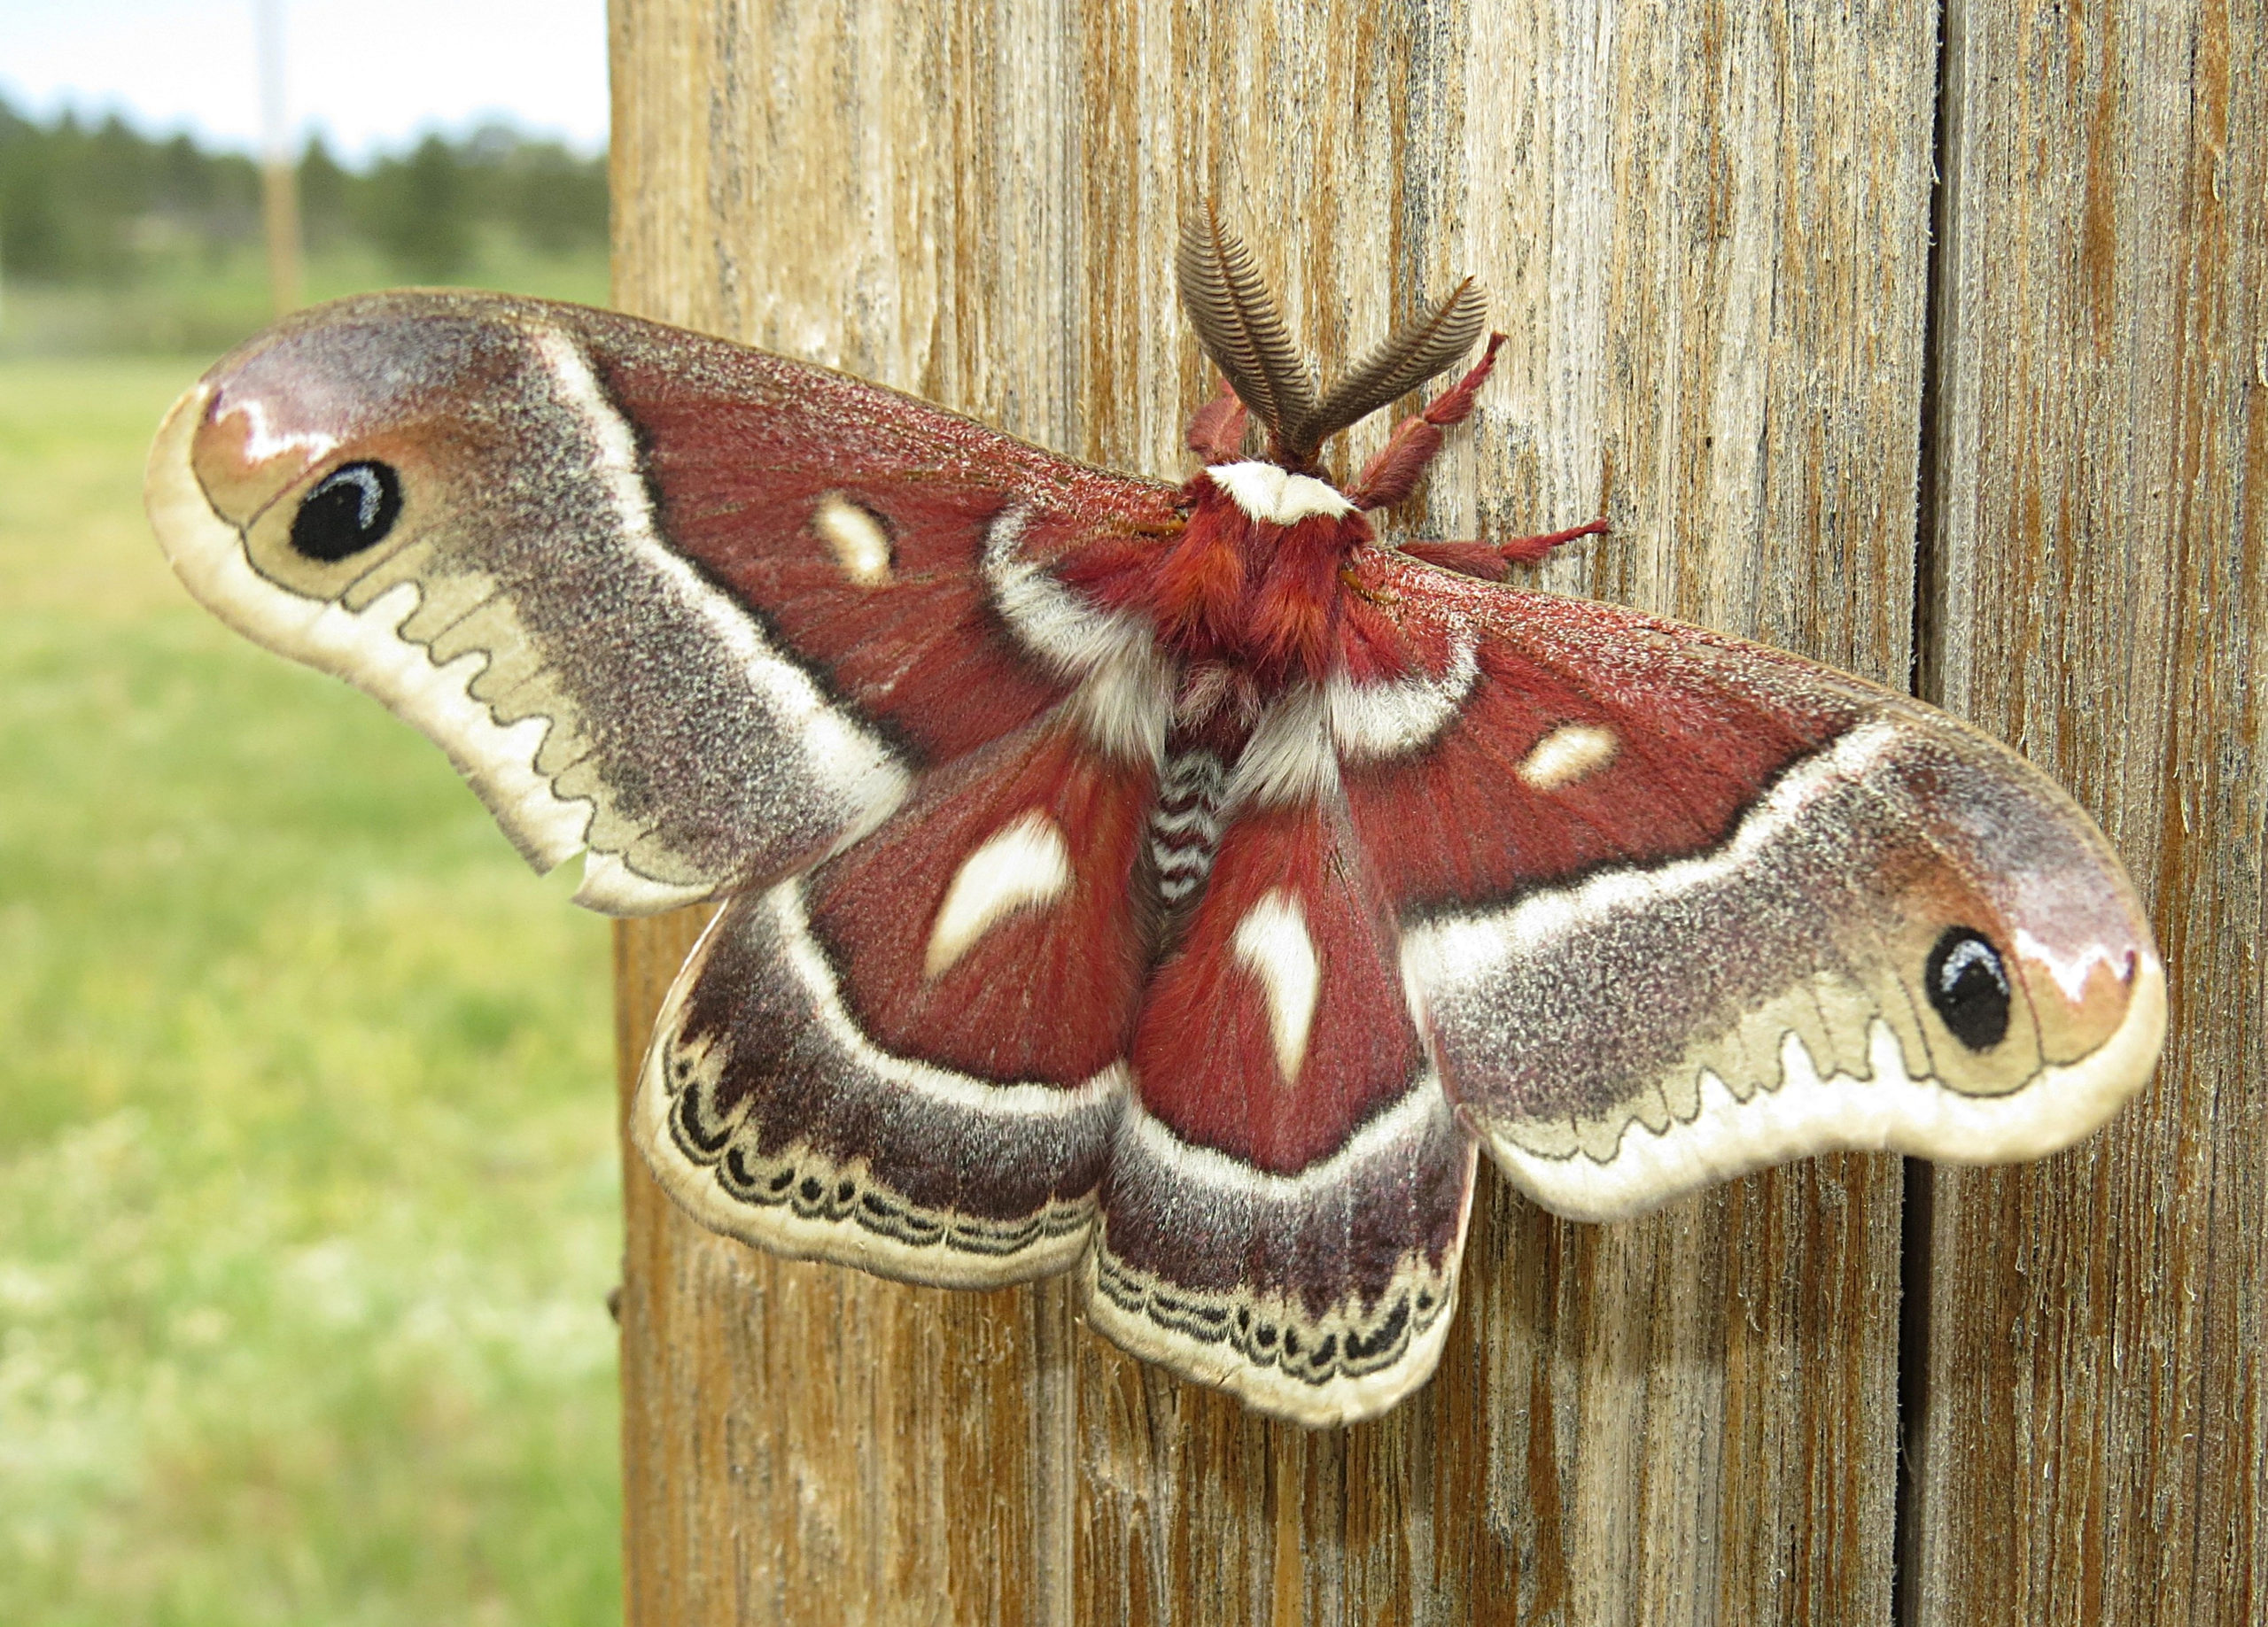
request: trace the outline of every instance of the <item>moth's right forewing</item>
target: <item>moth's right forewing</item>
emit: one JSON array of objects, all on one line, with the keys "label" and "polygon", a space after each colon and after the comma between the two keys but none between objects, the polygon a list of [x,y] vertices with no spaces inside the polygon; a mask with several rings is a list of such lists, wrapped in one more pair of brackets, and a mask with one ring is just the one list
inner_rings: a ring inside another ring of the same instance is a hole
[{"label": "moth's right forewing", "polygon": [[1348,766],[1357,825],[1402,914],[1402,965],[1410,1003],[1440,1046],[1447,1089],[1507,1173],[1547,1207],[1584,1220],[1627,1215],[1741,1171],[1833,1149],[1890,1149],[1965,1163],[2040,1157],[2090,1132],[2149,1076],[2164,1028],[2164,976],[2140,902],[2101,835],[2062,792],[2014,753],[1933,709],[1793,657],[1600,604],[1498,590],[1399,564],[1387,567],[1405,633],[1435,620],[1474,641],[1473,679],[1457,688],[1455,715],[1410,751],[1368,744]]}]

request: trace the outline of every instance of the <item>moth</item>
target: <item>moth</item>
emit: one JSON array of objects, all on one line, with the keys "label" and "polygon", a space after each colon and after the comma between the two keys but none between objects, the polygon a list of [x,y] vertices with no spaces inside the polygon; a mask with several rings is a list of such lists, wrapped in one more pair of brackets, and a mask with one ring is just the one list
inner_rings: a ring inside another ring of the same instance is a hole
[{"label": "moth", "polygon": [[1339,1424],[1386,1410],[1431,1375],[1450,1323],[1480,1148],[1536,1203],[1584,1220],[1630,1215],[1744,1170],[1830,1149],[1891,1149],[1957,1162],[2031,1158],[2085,1135],[2150,1073],[2166,1020],[2163,971],[2141,907],[2105,839],[2060,789],[2010,750],[1917,701],[1783,653],[1620,608],[1504,585],[1508,567],[1568,539],[1396,544],[1378,530],[1478,399],[1502,336],[1345,485],[1321,461],[1332,435],[1474,357],[1484,311],[1469,282],[1321,389],[1247,251],[1208,216],[1179,245],[1182,303],[1224,387],[1189,425],[1200,469],[1180,485],[1099,470],[842,373],[617,314],[517,298],[431,291],[353,298],[285,321],[221,361],[172,408],[148,465],[149,512],[190,592],[252,639],[361,686],[439,743],[534,866],[585,856],[579,903],[623,916],[721,903],[671,990],[636,1092],[633,1135],[664,1188],[703,1226],[777,1251],[924,1283],[987,1287],[1076,1271],[1091,1324],[1129,1351],[1305,1425]]}]

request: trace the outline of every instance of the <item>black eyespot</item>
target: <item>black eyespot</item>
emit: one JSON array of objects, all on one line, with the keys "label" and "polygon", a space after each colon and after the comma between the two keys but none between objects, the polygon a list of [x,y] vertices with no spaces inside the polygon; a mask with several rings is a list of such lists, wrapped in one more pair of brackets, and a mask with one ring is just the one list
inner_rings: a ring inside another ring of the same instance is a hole
[{"label": "black eyespot", "polygon": [[306,557],[329,563],[346,559],[377,544],[388,534],[400,514],[401,503],[400,479],[395,470],[386,463],[365,461],[344,465],[326,476],[302,500],[291,525],[290,541],[293,550]]},{"label": "black eyespot", "polygon": [[1947,929],[1930,953],[1925,965],[1925,986],[1930,1003],[1948,1028],[1964,1045],[1975,1051],[1989,1050],[2005,1037],[2009,1024],[2011,995],[2009,982],[2000,955],[1989,941],[1971,929],[1958,927]]}]

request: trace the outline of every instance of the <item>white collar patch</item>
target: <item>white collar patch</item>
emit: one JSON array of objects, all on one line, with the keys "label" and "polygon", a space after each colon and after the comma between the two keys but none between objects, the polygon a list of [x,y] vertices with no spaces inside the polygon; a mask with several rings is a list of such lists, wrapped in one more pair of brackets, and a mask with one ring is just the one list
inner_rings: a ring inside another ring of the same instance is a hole
[{"label": "white collar patch", "polygon": [[1207,473],[1250,519],[1287,527],[1304,518],[1318,515],[1342,516],[1354,511],[1354,505],[1340,492],[1323,480],[1288,472],[1273,464],[1256,461],[1208,467]]}]

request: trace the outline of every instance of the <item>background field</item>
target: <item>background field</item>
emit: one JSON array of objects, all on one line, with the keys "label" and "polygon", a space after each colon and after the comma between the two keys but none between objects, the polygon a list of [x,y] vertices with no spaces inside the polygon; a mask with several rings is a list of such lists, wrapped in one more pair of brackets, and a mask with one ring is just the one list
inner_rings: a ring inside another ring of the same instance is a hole
[{"label": "background field", "polygon": [[[439,754],[361,696],[248,647],[188,603],[150,540],[138,500],[143,456],[160,412],[218,347],[260,320],[257,260],[227,244],[111,284],[9,280],[0,326],[0,1620],[12,1625],[602,1622],[620,1616],[614,1329],[604,1308],[620,1248],[604,924],[567,906],[568,878],[532,879]],[[491,232],[452,280],[595,298],[605,290],[601,253],[543,254]],[[397,280],[383,254],[347,241],[310,265],[314,294]]]}]

